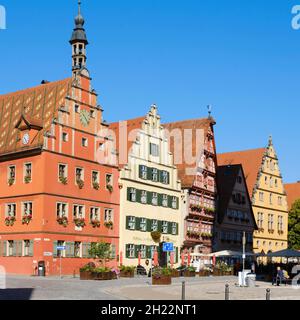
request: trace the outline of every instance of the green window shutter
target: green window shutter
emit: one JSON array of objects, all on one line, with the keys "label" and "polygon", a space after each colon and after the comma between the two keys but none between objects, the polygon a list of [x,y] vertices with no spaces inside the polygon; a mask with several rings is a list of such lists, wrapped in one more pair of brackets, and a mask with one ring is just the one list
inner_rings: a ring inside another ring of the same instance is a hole
[{"label": "green window shutter", "polygon": [[159,170],[158,171],[158,181],[162,183],[163,183],[163,171]]},{"label": "green window shutter", "polygon": [[176,235],[179,235],[179,225],[180,224],[176,223]]},{"label": "green window shutter", "polygon": [[126,216],[126,229],[129,230],[130,230],[129,226],[129,222],[130,216]]},{"label": "green window shutter", "polygon": [[54,241],[53,244],[53,257],[57,257],[57,246],[58,242],[56,241]]},{"label": "green window shutter", "polygon": [[170,174],[171,173],[167,172],[167,184],[170,184]]},{"label": "green window shutter", "polygon": [[148,180],[152,180],[152,168],[149,168],[148,166],[147,171],[147,178]]},{"label": "green window shutter", "polygon": [[7,246],[8,242],[7,241],[3,241],[3,248],[2,246],[3,250],[2,249],[2,254],[5,258],[7,255]]},{"label": "green window shutter", "polygon": [[162,221],[158,221],[158,231],[161,232],[162,232]]},{"label": "green window shutter", "polygon": [[152,220],[151,219],[147,219],[147,224],[146,222],[147,228],[146,226],[147,230],[146,228],[147,232],[151,232],[152,230],[151,226],[152,228]]},{"label": "green window shutter", "polygon": [[140,250],[140,245],[135,245],[135,258],[138,258],[138,254]]},{"label": "green window shutter", "polygon": [[111,259],[115,259],[116,257],[116,245],[112,244],[111,247]]},{"label": "green window shutter", "polygon": [[135,230],[141,230],[140,224],[141,222],[141,218],[137,217],[135,219]]},{"label": "green window shutter", "polygon": [[131,201],[130,196],[130,188],[127,188],[127,200],[130,201]]},{"label": "green window shutter", "polygon": [[16,242],[16,253],[17,257],[22,257],[23,249],[23,241],[21,240],[17,241]]},{"label": "green window shutter", "polygon": [[146,257],[147,259],[151,259],[152,258],[151,255],[151,246],[146,246]]},{"label": "green window shutter", "polygon": [[168,222],[168,234],[172,235],[172,222]]},{"label": "green window shutter", "polygon": [[33,257],[34,255],[34,240],[30,240],[29,251],[28,253],[30,257]]},{"label": "green window shutter", "polygon": [[168,207],[171,208],[172,208],[172,196],[168,196]]},{"label": "green window shutter", "polygon": [[147,204],[152,204],[152,201],[153,193],[148,191],[147,194]]},{"label": "green window shutter", "polygon": [[179,199],[180,198],[176,197],[176,208],[178,211],[179,207]]},{"label": "green window shutter", "polygon": [[129,246],[131,245],[127,244],[126,245],[126,258],[129,258]]},{"label": "green window shutter", "polygon": [[175,256],[175,263],[178,263],[179,260],[177,259],[179,259],[178,254],[178,247],[174,248],[176,249]]},{"label": "green window shutter", "polygon": [[158,194],[158,206],[162,206],[163,195],[162,194]]},{"label": "green window shutter", "polygon": [[136,190],[136,202],[141,203],[141,197],[142,191],[140,190]]},{"label": "green window shutter", "polygon": [[12,256],[16,257],[17,255],[17,241],[14,241],[13,244]]}]

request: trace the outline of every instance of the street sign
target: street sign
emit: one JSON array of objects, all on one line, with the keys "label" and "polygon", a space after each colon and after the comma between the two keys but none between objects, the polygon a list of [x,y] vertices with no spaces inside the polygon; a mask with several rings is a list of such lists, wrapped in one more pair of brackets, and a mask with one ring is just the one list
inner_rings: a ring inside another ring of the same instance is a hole
[{"label": "street sign", "polygon": [[66,246],[57,246],[57,250],[61,251],[66,250]]},{"label": "street sign", "polygon": [[173,243],[167,242],[169,243],[163,243],[163,252],[170,252],[174,251],[174,247]]}]

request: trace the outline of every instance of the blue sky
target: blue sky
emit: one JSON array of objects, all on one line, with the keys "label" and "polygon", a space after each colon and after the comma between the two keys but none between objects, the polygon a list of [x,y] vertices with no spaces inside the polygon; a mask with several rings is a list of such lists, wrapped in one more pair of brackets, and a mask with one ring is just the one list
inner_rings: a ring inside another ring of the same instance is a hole
[{"label": "blue sky", "polygon": [[[99,95],[99,102],[105,109],[104,117],[108,121],[117,121],[144,115],[152,103],[156,103],[164,122],[207,116],[206,105],[213,104],[213,114],[217,122],[216,133],[218,152],[234,151],[265,146],[271,133],[280,159],[280,165],[286,182],[300,181],[299,166],[300,153],[299,142],[300,111],[299,107],[300,71],[300,32],[291,28],[292,9],[300,0],[157,0],[83,0],[82,10],[86,21],[85,25],[90,43],[88,47],[88,67],[93,78],[93,84]],[[77,0],[51,0],[40,1],[0,0],[0,4],[7,8],[7,30],[0,30],[0,61],[1,67],[0,94],[14,91],[39,84],[42,79],[56,80],[71,76],[71,49],[68,43],[72,31],[77,8]]]}]

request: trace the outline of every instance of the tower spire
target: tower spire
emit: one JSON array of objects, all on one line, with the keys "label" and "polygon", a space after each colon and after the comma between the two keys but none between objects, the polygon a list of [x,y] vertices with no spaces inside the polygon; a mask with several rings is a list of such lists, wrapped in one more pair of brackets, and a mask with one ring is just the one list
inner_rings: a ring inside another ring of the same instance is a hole
[{"label": "tower spire", "polygon": [[86,55],[86,47],[88,44],[88,42],[85,30],[83,26],[84,26],[85,21],[82,15],[81,14],[81,0],[78,0],[78,14],[75,18],[75,27],[72,34],[71,40],[69,41],[72,46],[72,71],[74,76],[79,73],[82,69],[86,67],[87,56]]}]

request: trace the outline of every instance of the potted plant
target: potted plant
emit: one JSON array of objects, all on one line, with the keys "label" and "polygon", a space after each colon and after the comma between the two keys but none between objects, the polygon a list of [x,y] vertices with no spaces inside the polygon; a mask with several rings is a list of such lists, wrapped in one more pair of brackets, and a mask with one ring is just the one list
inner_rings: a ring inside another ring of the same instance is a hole
[{"label": "potted plant", "polygon": [[85,220],[84,218],[74,218],[74,222],[77,227],[84,227],[86,225]]},{"label": "potted plant", "polygon": [[15,216],[9,216],[5,218],[5,225],[8,226],[13,226],[16,220]]},{"label": "potted plant", "polygon": [[31,176],[25,176],[24,179],[25,184],[27,184],[31,182]]},{"label": "potted plant", "polygon": [[94,280],[93,276],[93,272],[95,268],[95,265],[92,263],[88,263],[88,264],[81,268],[80,269],[80,280]]},{"label": "potted plant", "polygon": [[111,221],[105,221],[104,224],[105,227],[109,229],[113,229],[113,222]]},{"label": "potted plant", "polygon": [[95,190],[99,190],[100,186],[100,184],[98,182],[94,181],[93,183],[93,187]]},{"label": "potted plant", "polygon": [[100,221],[96,219],[91,220],[91,221],[90,225],[91,224],[93,228],[99,228],[101,224],[100,225]]},{"label": "potted plant", "polygon": [[135,268],[134,266],[120,266],[120,277],[129,278],[134,278],[134,274]]},{"label": "potted plant", "polygon": [[154,242],[159,243],[161,238],[161,233],[158,231],[152,231],[151,234],[151,236]]},{"label": "potted plant", "polygon": [[155,267],[152,272],[152,284],[155,285],[171,285],[172,281],[172,277],[171,276],[172,272],[170,268]]},{"label": "potted plant", "polygon": [[196,275],[196,269],[194,267],[190,266],[189,267],[188,266],[184,272],[184,276],[187,277],[195,277]]},{"label": "potted plant", "polygon": [[61,176],[59,176],[59,180],[63,185],[67,185],[68,182],[67,177]]},{"label": "potted plant", "polygon": [[30,214],[26,215],[25,214],[22,218],[22,224],[24,225],[26,225],[24,224],[29,225],[29,223],[30,223],[32,219],[32,215]]},{"label": "potted plant", "polygon": [[58,217],[57,220],[58,224],[63,226],[66,227],[67,227],[68,223],[68,218],[65,216],[60,216],[62,217]]},{"label": "potted plant", "polygon": [[12,186],[14,184],[15,180],[14,178],[9,178],[8,181],[9,186]]},{"label": "potted plant", "polygon": [[180,271],[178,271],[178,270],[173,268],[172,270],[171,268],[171,276],[172,278],[176,278],[180,277]]},{"label": "potted plant", "polygon": [[113,186],[111,184],[107,184],[107,190],[112,193],[113,191]]},{"label": "potted plant", "polygon": [[76,182],[79,188],[79,189],[83,189],[84,185],[84,181],[81,179],[77,179]]},{"label": "potted plant", "polygon": [[94,280],[101,280],[99,281],[107,280],[111,280],[115,279],[114,273],[111,268],[103,267],[100,267],[93,269],[92,274]]}]

